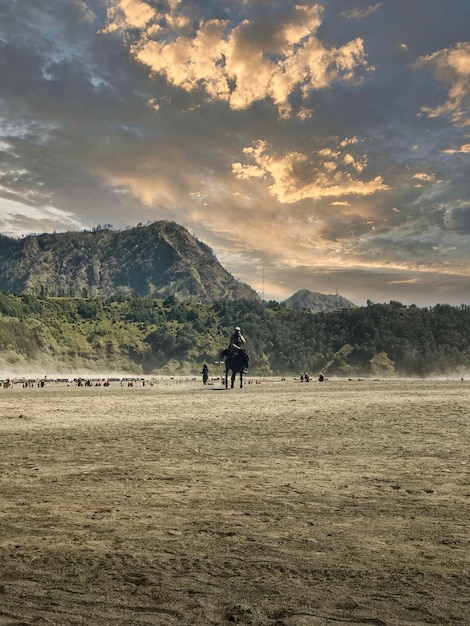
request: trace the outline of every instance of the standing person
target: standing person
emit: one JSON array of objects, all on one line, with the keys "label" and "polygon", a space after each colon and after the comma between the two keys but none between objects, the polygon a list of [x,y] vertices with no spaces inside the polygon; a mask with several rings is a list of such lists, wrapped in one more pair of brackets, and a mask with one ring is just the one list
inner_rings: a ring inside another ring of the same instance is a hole
[{"label": "standing person", "polygon": [[203,383],[204,385],[207,384],[209,373],[208,367],[206,363],[204,363],[201,373],[202,375]]},{"label": "standing person", "polygon": [[227,358],[238,351],[244,349],[246,342],[245,337],[241,334],[241,330],[239,326],[236,326],[232,335],[230,339],[230,342],[227,353]]}]

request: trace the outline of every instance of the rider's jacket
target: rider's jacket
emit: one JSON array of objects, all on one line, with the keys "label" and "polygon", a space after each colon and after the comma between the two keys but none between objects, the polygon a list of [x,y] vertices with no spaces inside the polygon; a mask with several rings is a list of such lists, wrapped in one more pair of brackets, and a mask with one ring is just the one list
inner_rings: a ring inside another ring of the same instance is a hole
[{"label": "rider's jacket", "polygon": [[246,343],[246,341],[242,334],[240,333],[234,332],[236,333],[233,333],[230,339],[230,343],[228,349],[228,354],[231,354],[238,349],[243,349],[243,348]]}]

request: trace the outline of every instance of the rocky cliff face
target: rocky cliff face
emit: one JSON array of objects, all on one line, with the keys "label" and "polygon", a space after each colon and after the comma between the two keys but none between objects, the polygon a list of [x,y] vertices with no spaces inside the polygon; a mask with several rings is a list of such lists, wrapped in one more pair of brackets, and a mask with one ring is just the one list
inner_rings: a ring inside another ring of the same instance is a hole
[{"label": "rocky cliff face", "polygon": [[147,226],[141,226],[122,231],[103,229],[90,232],[71,232],[56,234],[42,234],[16,239],[0,236],[0,289],[9,292],[54,296],[99,297],[126,297],[134,295],[142,297],[159,298],[173,296],[185,301],[209,303],[222,299],[259,299],[252,287],[238,281],[222,267],[209,247],[195,238],[183,227],[172,222],[160,221]]}]

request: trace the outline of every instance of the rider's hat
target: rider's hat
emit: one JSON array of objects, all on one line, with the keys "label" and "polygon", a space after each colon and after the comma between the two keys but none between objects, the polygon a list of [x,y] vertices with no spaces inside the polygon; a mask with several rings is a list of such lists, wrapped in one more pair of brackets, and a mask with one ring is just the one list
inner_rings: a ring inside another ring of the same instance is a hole
[{"label": "rider's hat", "polygon": [[233,329],[236,331],[240,331],[242,329],[238,326],[237,326]]}]

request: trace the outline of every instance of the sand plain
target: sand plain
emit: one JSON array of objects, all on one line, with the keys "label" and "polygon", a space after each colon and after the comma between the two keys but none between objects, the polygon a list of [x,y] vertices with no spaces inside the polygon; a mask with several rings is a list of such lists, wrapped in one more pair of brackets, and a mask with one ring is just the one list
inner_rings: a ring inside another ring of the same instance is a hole
[{"label": "sand plain", "polygon": [[297,626],[376,624],[389,626],[470,624],[469,583],[469,542],[470,507],[469,454],[470,380],[330,380],[323,383],[272,379],[225,391],[217,381],[206,387],[198,380],[162,380],[154,385],[91,387],[49,383],[43,387],[0,389],[1,482],[0,507],[0,624],[11,626],[221,625],[226,624]]}]

